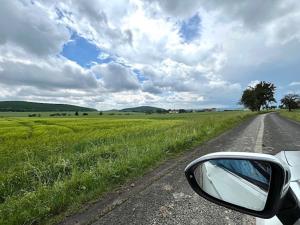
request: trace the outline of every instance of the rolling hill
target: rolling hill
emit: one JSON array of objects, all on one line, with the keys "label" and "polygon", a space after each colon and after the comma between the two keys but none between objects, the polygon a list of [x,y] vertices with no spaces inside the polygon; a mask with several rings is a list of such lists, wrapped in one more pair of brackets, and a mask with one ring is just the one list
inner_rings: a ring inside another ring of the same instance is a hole
[{"label": "rolling hill", "polygon": [[22,101],[0,101],[0,112],[44,112],[65,111],[82,111],[86,112],[91,111],[97,111],[96,109],[66,104],[61,104],[41,103]]},{"label": "rolling hill", "polygon": [[147,106],[139,106],[141,107],[126,108],[119,111],[122,112],[136,112],[147,113],[166,112],[166,110],[162,108]]}]

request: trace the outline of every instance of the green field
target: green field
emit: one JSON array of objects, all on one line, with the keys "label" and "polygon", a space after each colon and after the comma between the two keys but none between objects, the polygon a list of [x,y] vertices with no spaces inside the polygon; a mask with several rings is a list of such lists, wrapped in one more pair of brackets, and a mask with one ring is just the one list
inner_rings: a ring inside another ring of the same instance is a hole
[{"label": "green field", "polygon": [[157,114],[147,115],[142,114],[122,115],[108,115],[85,117],[81,116],[60,118],[38,117],[33,118],[21,117],[0,117],[0,224],[29,224],[52,223],[58,220],[63,216],[78,209],[83,203],[97,198],[106,192],[133,178],[141,175],[169,157],[189,149],[211,138],[232,127],[253,114],[249,112],[218,112],[216,113],[194,113],[171,115],[167,114],[161,115]]},{"label": "green field", "polygon": [[282,110],[280,111],[280,115],[281,115],[288,118],[293,120],[300,121],[300,110],[298,109],[299,110],[294,110],[290,112],[286,110]]}]

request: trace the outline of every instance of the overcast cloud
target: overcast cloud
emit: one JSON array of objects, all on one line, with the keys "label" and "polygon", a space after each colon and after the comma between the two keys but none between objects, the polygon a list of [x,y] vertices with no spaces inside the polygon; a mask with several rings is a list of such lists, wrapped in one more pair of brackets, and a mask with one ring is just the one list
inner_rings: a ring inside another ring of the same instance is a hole
[{"label": "overcast cloud", "polygon": [[68,103],[92,107],[102,110],[114,108],[121,108],[139,105],[151,105],[169,108],[236,107],[243,89],[261,80],[273,82],[277,87],[276,97],[278,101],[282,95],[292,92],[300,93],[300,2],[295,0],[240,1],[236,0],[225,1],[217,0],[208,1],[180,0],[87,0],[83,1],[67,0],[62,1],[30,0],[22,0],[16,1],[2,0],[0,10],[0,100],[21,100]]}]

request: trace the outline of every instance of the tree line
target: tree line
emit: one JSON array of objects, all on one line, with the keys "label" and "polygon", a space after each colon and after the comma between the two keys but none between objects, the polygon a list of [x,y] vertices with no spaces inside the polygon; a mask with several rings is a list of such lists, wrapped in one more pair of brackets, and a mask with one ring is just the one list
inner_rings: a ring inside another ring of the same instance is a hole
[{"label": "tree line", "polygon": [[[242,96],[239,103],[250,109],[252,111],[259,111],[263,109],[268,109],[277,108],[271,104],[276,103],[276,100],[274,96],[276,88],[274,84],[268,82],[262,81],[260,82],[254,86],[250,86],[246,88],[243,92]],[[280,108],[285,108],[289,110],[295,109],[300,107],[300,98],[298,94],[287,94],[280,100],[281,102]]]}]

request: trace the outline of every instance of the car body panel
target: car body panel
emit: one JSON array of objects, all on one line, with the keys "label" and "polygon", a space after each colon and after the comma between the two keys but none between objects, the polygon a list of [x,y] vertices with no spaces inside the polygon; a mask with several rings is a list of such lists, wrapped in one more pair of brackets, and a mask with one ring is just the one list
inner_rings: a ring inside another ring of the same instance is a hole
[{"label": "car body panel", "polygon": [[[277,154],[274,156],[284,163],[290,168],[291,173],[290,188],[292,189],[298,200],[300,203],[300,151],[282,151]],[[282,224],[279,219],[275,216],[270,219],[266,219],[256,218],[256,224],[259,225],[282,225]],[[300,225],[300,219],[299,219],[295,225]]]},{"label": "car body panel", "polygon": [[256,218],[256,225],[282,225],[281,221],[276,217],[278,216],[275,216],[269,219],[266,219]]},{"label": "car body panel", "polygon": [[[224,159],[228,158],[233,159],[235,158],[240,159],[255,159],[272,162],[278,165],[283,168],[286,172],[285,179],[285,183],[282,189],[281,195],[283,196],[290,188],[298,199],[298,202],[300,202],[300,151],[282,151],[274,156],[266,154],[245,152],[220,152],[208,154],[197,159],[190,163],[186,168],[186,170],[196,164],[200,162],[204,162],[216,158],[220,158]],[[256,224],[261,225],[282,225],[281,221],[275,216],[269,219],[256,218]],[[300,225],[300,219],[294,224],[295,225]]]},{"label": "car body panel", "polygon": [[286,161],[290,168],[291,172],[291,181],[296,181],[300,180],[300,152],[298,151],[284,151],[284,156],[285,154]]}]

